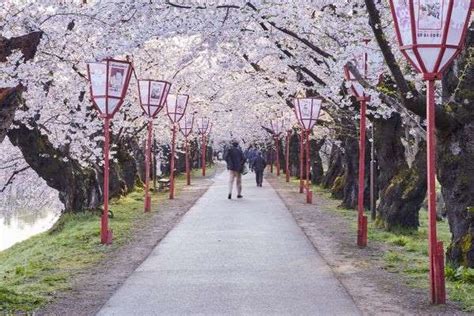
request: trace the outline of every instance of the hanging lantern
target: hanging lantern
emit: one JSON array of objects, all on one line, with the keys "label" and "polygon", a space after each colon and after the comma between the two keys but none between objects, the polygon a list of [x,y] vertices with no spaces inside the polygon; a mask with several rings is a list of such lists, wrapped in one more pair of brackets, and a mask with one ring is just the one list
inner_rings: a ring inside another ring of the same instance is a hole
[{"label": "hanging lantern", "polygon": [[390,0],[390,4],[398,40],[401,51],[418,72],[423,73],[427,79],[434,78],[440,78],[441,74],[457,55],[463,45],[467,30],[467,25],[470,19],[471,0]]},{"label": "hanging lantern", "polygon": [[110,120],[123,104],[130,80],[133,68],[130,62],[109,59],[99,62],[87,63],[88,77],[90,84],[90,92],[94,107],[98,110],[104,120],[104,150],[103,195],[104,205],[101,220],[101,230],[100,232],[102,244],[111,244],[113,237],[113,233],[108,224],[109,200],[109,175],[110,125]]},{"label": "hanging lantern", "polygon": [[93,62],[87,64],[88,76],[90,83],[90,91],[94,106],[103,117],[112,118],[119,109],[123,103],[128,87],[132,73],[132,66],[130,62],[111,59],[106,59],[101,62]]},{"label": "hanging lantern", "polygon": [[[349,69],[348,65],[344,65],[344,75],[345,79],[349,84],[349,89],[353,96],[360,100],[363,98],[370,99],[370,96],[367,96],[364,88],[354,75]],[[364,40],[365,46],[365,50],[354,55],[354,57],[352,61],[354,65],[363,79],[368,79],[368,60],[367,45],[370,40]]]},{"label": "hanging lantern", "polygon": [[138,88],[140,105],[143,111],[148,116],[147,129],[147,135],[145,153],[145,212],[151,212],[151,198],[149,190],[150,172],[151,151],[153,132],[153,119],[156,117],[163,107],[171,86],[171,83],[164,81],[144,79],[138,79]]},{"label": "hanging lantern", "polygon": [[296,98],[294,101],[294,109],[296,117],[301,127],[306,130],[311,130],[314,126],[319,116],[320,110],[321,110],[322,100],[321,98]]},{"label": "hanging lantern", "polygon": [[171,121],[171,122],[175,123],[179,122],[184,115],[186,110],[187,104],[189,99],[189,95],[182,95],[178,94],[180,95],[169,95],[168,94],[166,103],[167,105],[167,114]]},{"label": "hanging lantern", "polygon": [[270,125],[275,137],[279,137],[284,131],[285,127],[285,120],[281,118],[277,118],[277,119],[270,120]]},{"label": "hanging lantern", "polygon": [[179,128],[182,134],[185,138],[189,137],[192,132],[194,123],[194,115],[185,115],[183,119],[179,121]]},{"label": "hanging lantern", "polygon": [[423,78],[427,83],[426,101],[427,133],[427,188],[428,220],[428,243],[430,290],[431,302],[435,304],[444,304],[446,300],[444,265],[444,255],[443,242],[438,240],[436,224],[437,220],[436,203],[436,155],[435,114],[436,110],[435,93],[435,81],[441,79],[443,72],[460,52],[466,35],[473,5],[473,1],[469,0],[389,0],[400,50],[417,71],[423,74]]},{"label": "hanging lantern", "polygon": [[169,91],[171,86],[171,83],[164,81],[156,80],[140,79],[138,81],[138,85],[140,104],[145,114],[150,118],[155,118],[160,111],[163,107],[168,96]]},{"label": "hanging lantern", "polygon": [[203,118],[198,119],[197,124],[198,129],[198,133],[201,135],[206,135],[208,131],[210,126],[210,122],[209,118],[205,117],[201,117]]}]

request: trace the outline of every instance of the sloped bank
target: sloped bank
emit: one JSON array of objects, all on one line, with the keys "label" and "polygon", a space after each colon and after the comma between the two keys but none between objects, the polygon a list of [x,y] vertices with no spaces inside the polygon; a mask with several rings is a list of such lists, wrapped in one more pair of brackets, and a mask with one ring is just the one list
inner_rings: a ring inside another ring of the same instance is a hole
[{"label": "sloped bank", "polygon": [[176,198],[171,201],[167,199],[167,193],[153,194],[153,211],[149,214],[143,213],[143,190],[137,190],[126,196],[113,201],[111,208],[114,212],[114,217],[111,221],[111,227],[114,231],[114,242],[112,246],[104,246],[99,243],[99,216],[94,213],[66,214],[53,229],[18,244],[0,254],[0,313],[29,313],[33,312],[37,315],[93,315],[113,292],[140,263],[144,260],[154,247],[174,226],[211,184],[214,171],[206,178],[194,177],[192,186],[186,188],[183,177],[178,178]]}]

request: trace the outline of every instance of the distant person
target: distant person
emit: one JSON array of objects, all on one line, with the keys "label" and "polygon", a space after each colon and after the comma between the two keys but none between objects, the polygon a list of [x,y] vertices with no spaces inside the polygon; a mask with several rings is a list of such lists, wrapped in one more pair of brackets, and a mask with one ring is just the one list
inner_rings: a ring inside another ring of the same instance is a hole
[{"label": "distant person", "polygon": [[245,156],[249,164],[251,172],[252,170],[253,172],[253,163],[257,153],[256,147],[255,149],[252,145],[247,149]]},{"label": "distant person", "polygon": [[241,195],[242,189],[241,177],[245,161],[245,158],[237,140],[233,140],[232,145],[226,152],[224,158],[227,164],[227,168],[229,171],[229,190],[228,199],[232,199],[232,193],[234,180],[235,178],[237,189],[237,198],[242,198],[243,196]]},{"label": "distant person", "polygon": [[267,163],[262,154],[260,151],[258,151],[253,161],[253,169],[256,175],[256,182],[258,187],[262,187],[263,177],[263,173]]}]

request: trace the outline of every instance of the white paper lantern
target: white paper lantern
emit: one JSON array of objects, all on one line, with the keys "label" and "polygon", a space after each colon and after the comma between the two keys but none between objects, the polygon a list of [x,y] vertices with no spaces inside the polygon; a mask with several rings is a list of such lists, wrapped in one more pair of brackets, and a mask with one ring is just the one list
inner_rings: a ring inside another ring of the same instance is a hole
[{"label": "white paper lantern", "polygon": [[311,130],[315,124],[319,116],[321,108],[322,102],[322,98],[296,98],[294,101],[294,109],[296,117],[299,123],[303,129],[307,130]]},{"label": "white paper lantern", "polygon": [[170,89],[171,83],[165,81],[144,79],[140,79],[138,82],[140,104],[144,112],[147,116],[151,118],[155,118],[159,112],[160,112],[164,105]]},{"label": "white paper lantern", "polygon": [[129,84],[132,72],[132,66],[130,62],[111,59],[107,59],[101,62],[93,62],[87,64],[88,72],[88,76],[90,83],[90,91],[94,106],[103,116],[112,117],[118,111],[124,100]]},{"label": "white paper lantern", "polygon": [[390,0],[391,9],[394,21],[396,31],[401,51],[415,68],[419,72],[434,78],[439,78],[441,74],[456,56],[462,47],[467,30],[467,25],[470,18],[471,4],[471,0]]}]

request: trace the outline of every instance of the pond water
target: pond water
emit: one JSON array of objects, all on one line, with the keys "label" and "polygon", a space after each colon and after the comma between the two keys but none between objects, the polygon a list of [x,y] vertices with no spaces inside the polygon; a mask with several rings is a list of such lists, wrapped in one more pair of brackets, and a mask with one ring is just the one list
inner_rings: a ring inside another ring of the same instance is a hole
[{"label": "pond water", "polygon": [[17,210],[7,215],[0,214],[0,251],[7,249],[16,243],[27,239],[35,235],[46,231],[53,226],[60,216],[60,210],[53,210],[49,208],[44,208],[46,209],[32,211],[31,209],[25,210]]},{"label": "pond water", "polygon": [[[60,202],[58,192],[52,188],[30,168],[24,169],[24,171],[15,175],[15,171],[20,170],[27,165],[20,150],[9,142],[8,137],[2,142],[0,142],[0,251],[7,249],[16,243],[49,229],[57,221],[64,205]],[[12,181],[11,176],[15,176]]]}]

